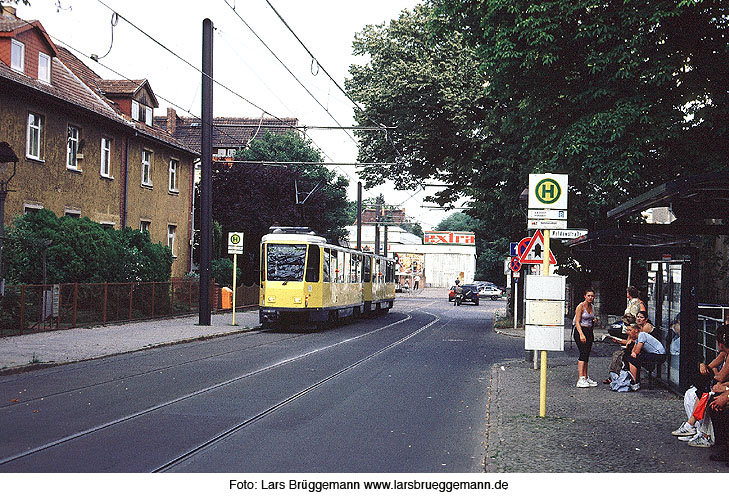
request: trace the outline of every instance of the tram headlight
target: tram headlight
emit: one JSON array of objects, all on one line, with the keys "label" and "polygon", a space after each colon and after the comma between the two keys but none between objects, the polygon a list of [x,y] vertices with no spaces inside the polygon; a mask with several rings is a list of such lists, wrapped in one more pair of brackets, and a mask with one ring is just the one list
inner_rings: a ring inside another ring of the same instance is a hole
[{"label": "tram headlight", "polygon": [[273,296],[268,296],[268,302],[275,302],[275,297]]},{"label": "tram headlight", "polygon": [[294,297],[294,303],[295,303],[299,304],[303,302],[302,301],[301,297]]}]

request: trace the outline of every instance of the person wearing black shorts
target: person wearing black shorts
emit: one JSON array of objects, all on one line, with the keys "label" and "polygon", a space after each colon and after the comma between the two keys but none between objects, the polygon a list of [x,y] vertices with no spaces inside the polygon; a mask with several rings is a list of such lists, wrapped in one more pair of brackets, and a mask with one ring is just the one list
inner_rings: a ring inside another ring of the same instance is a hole
[{"label": "person wearing black shorts", "polygon": [[594,338],[593,328],[596,321],[595,313],[593,304],[595,296],[594,290],[586,289],[584,297],[584,301],[578,305],[575,312],[573,337],[579,351],[578,366],[578,379],[576,386],[581,388],[594,387],[598,384],[587,375],[589,358]]}]

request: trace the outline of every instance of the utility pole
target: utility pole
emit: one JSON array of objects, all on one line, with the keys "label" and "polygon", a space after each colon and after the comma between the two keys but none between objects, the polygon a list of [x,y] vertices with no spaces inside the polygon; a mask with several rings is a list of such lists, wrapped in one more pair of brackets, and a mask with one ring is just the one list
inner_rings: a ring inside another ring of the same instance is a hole
[{"label": "utility pole", "polygon": [[357,210],[357,250],[362,251],[362,237],[361,233],[362,225],[362,183],[358,181],[358,187]]},{"label": "utility pole", "polygon": [[210,274],[212,235],[211,231],[212,219],[212,195],[211,191],[212,149],[213,99],[213,22],[207,18],[203,20],[202,61],[202,80],[201,149],[201,189],[200,198],[201,204],[200,237],[200,272],[199,295],[199,325],[211,326],[210,289]]}]

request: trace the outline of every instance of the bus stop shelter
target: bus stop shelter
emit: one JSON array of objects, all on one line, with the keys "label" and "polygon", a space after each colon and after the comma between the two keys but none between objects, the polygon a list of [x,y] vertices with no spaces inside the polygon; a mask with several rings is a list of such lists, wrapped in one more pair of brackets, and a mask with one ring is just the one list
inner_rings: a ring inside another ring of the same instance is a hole
[{"label": "bus stop shelter", "polygon": [[[612,227],[594,232],[567,242],[576,258],[606,254],[643,259],[648,263],[648,307],[649,317],[656,327],[656,334],[666,347],[667,359],[659,371],[661,379],[674,390],[682,392],[692,384],[699,361],[711,357],[710,351],[715,349],[715,341],[710,330],[707,336],[705,325],[699,330],[699,305],[696,291],[698,283],[698,248],[701,236],[729,235],[729,173],[715,173],[677,179],[658,186],[609,211],[608,218],[614,223]],[[642,213],[655,208],[666,208],[672,215],[670,223],[644,223]],[[715,329],[717,320],[709,329]]]}]

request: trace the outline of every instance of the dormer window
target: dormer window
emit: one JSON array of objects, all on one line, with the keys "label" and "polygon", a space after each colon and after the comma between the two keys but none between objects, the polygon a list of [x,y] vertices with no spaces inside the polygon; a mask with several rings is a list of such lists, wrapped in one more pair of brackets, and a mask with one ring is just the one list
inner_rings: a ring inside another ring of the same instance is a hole
[{"label": "dormer window", "polygon": [[46,83],[50,83],[51,75],[51,59],[49,55],[39,52],[38,69],[38,80]]},{"label": "dormer window", "polygon": [[25,48],[24,44],[18,41],[13,39],[11,42],[11,69],[23,73],[24,71]]},{"label": "dormer window", "polygon": [[152,126],[152,119],[153,117],[152,108],[136,101],[132,100],[131,113],[132,111],[132,118],[135,120],[146,123],[147,125]]}]

